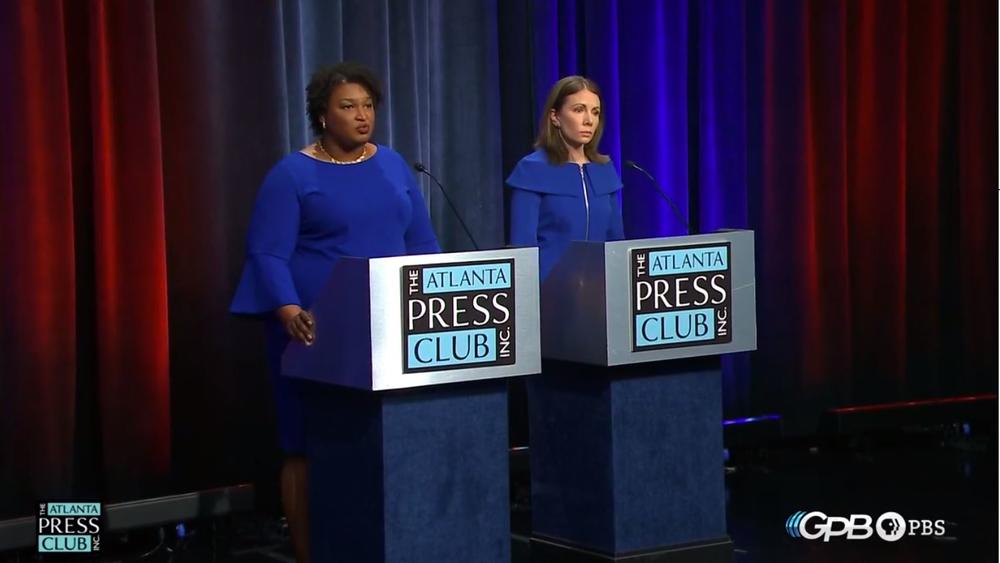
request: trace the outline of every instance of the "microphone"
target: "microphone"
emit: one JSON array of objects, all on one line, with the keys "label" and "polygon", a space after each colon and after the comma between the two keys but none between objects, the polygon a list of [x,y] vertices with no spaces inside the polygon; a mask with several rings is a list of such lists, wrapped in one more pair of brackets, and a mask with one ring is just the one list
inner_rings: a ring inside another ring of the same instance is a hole
[{"label": "microphone", "polygon": [[631,160],[626,160],[625,165],[638,171],[647,177],[653,184],[657,192],[669,205],[678,221],[682,223],[685,227],[687,234],[691,234],[691,229],[689,223],[679,210],[677,206],[654,177],[646,170]]},{"label": "microphone", "polygon": [[475,239],[466,225],[461,215],[458,211],[448,195],[444,187],[438,179],[430,172],[428,168],[418,161],[412,163],[415,170],[426,175],[432,179],[434,183],[438,186],[447,203],[458,220],[462,228],[472,243],[473,247],[478,251],[480,249]]}]

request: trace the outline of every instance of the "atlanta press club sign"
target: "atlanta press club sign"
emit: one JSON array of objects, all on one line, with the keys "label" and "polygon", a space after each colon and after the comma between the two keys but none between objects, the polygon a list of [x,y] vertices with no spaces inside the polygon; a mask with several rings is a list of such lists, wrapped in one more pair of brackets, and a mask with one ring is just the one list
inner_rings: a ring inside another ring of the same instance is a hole
[{"label": "atlanta press club sign", "polygon": [[100,551],[102,507],[100,502],[41,502],[36,517],[37,547],[38,553],[94,553]]},{"label": "atlanta press club sign", "polygon": [[407,373],[514,364],[516,351],[514,339],[514,261],[510,259],[413,266],[403,266],[402,271],[403,335],[403,372]]},{"label": "atlanta press club sign", "polygon": [[631,279],[632,352],[698,345],[726,343],[732,341],[731,272],[730,243],[721,243],[632,249],[631,254]]}]

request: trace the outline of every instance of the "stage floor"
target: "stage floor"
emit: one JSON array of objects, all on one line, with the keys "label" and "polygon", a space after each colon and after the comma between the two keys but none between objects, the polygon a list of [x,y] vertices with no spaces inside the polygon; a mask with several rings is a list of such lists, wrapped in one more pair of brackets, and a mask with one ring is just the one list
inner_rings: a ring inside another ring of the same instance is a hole
[{"label": "stage floor", "polygon": [[[869,562],[945,563],[998,561],[997,442],[995,433],[979,436],[964,434],[960,428],[937,427],[861,437],[819,440],[815,438],[777,441],[768,446],[731,451],[726,467],[728,529],[736,547],[733,563]],[[168,530],[161,545],[158,529],[131,533],[127,538],[107,538],[103,561],[145,561],[259,563],[294,560],[281,520],[259,511],[214,522],[189,523],[182,543]],[[820,511],[829,516],[869,515],[875,517],[892,510],[907,519],[943,521],[944,535],[937,537],[907,536],[892,544],[875,535],[862,541],[835,537],[828,542],[791,537],[784,526],[791,515],[798,511]],[[526,540],[531,528],[524,455],[513,461],[512,563],[533,563]],[[32,561],[30,552],[0,554],[0,560]]]},{"label": "stage floor", "polygon": [[[799,447],[764,450],[741,460],[737,455],[727,477],[728,527],[738,551],[734,559],[735,563],[834,562],[852,561],[905,562],[998,562],[997,507],[997,448],[995,435],[976,438],[957,432],[951,435],[937,431],[853,439],[817,448]],[[786,522],[795,511],[820,511],[830,516],[869,515],[874,519],[891,510],[910,520],[944,520],[944,536],[906,537],[892,544],[876,536],[863,540],[848,540],[840,536],[827,542],[791,537],[785,530]]]}]

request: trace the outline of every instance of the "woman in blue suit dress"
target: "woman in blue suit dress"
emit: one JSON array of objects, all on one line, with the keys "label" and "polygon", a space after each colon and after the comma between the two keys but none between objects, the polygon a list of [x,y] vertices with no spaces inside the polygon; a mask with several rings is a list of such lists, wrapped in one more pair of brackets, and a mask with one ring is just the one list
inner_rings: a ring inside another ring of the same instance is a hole
[{"label": "woman in blue suit dress", "polygon": [[297,560],[308,561],[307,471],[301,401],[296,383],[279,375],[280,356],[291,338],[311,346],[317,339],[315,321],[307,311],[340,256],[373,257],[440,252],[421,192],[404,159],[392,149],[369,142],[375,128],[375,110],[382,96],[375,76],[364,67],[346,62],[316,72],[307,88],[307,115],[318,140],[299,151],[286,156],[271,169],[259,190],[249,229],[245,266],[230,309],[233,313],[263,316],[267,335],[267,358],[272,375],[280,444],[286,456],[281,473],[282,504],[288,519]]},{"label": "woman in blue suit dress", "polygon": [[[619,196],[622,183],[610,159],[597,151],[604,127],[599,88],[592,80],[581,76],[568,76],[558,81],[551,89],[541,116],[534,152],[521,159],[506,181],[511,190],[510,243],[514,246],[539,246],[540,277],[545,280],[572,240],[610,241],[624,238]],[[523,421],[527,400],[544,392],[535,378],[511,383],[509,396],[513,441],[523,444],[525,429]],[[545,373],[551,377],[563,372],[559,366],[546,362]]]},{"label": "woman in blue suit dress", "polygon": [[590,79],[580,76],[569,76],[558,81],[551,90],[541,117],[534,152],[522,158],[506,181],[511,190],[510,241],[513,246],[539,246],[541,278],[545,278],[572,240],[610,241],[624,238],[619,196],[622,184],[613,164],[607,156],[598,152],[598,145],[604,128],[599,87]]}]

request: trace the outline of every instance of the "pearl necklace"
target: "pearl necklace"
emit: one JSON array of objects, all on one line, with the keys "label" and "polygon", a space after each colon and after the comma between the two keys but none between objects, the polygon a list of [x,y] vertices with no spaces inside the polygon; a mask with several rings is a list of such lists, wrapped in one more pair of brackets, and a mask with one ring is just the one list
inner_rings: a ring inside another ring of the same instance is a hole
[{"label": "pearl necklace", "polygon": [[336,159],[327,151],[323,145],[321,138],[316,141],[315,145],[317,153],[321,153],[327,157],[330,161],[332,163],[340,165],[347,165],[359,163],[367,157],[367,144],[364,145],[361,155],[356,159],[349,161],[340,161]]}]

